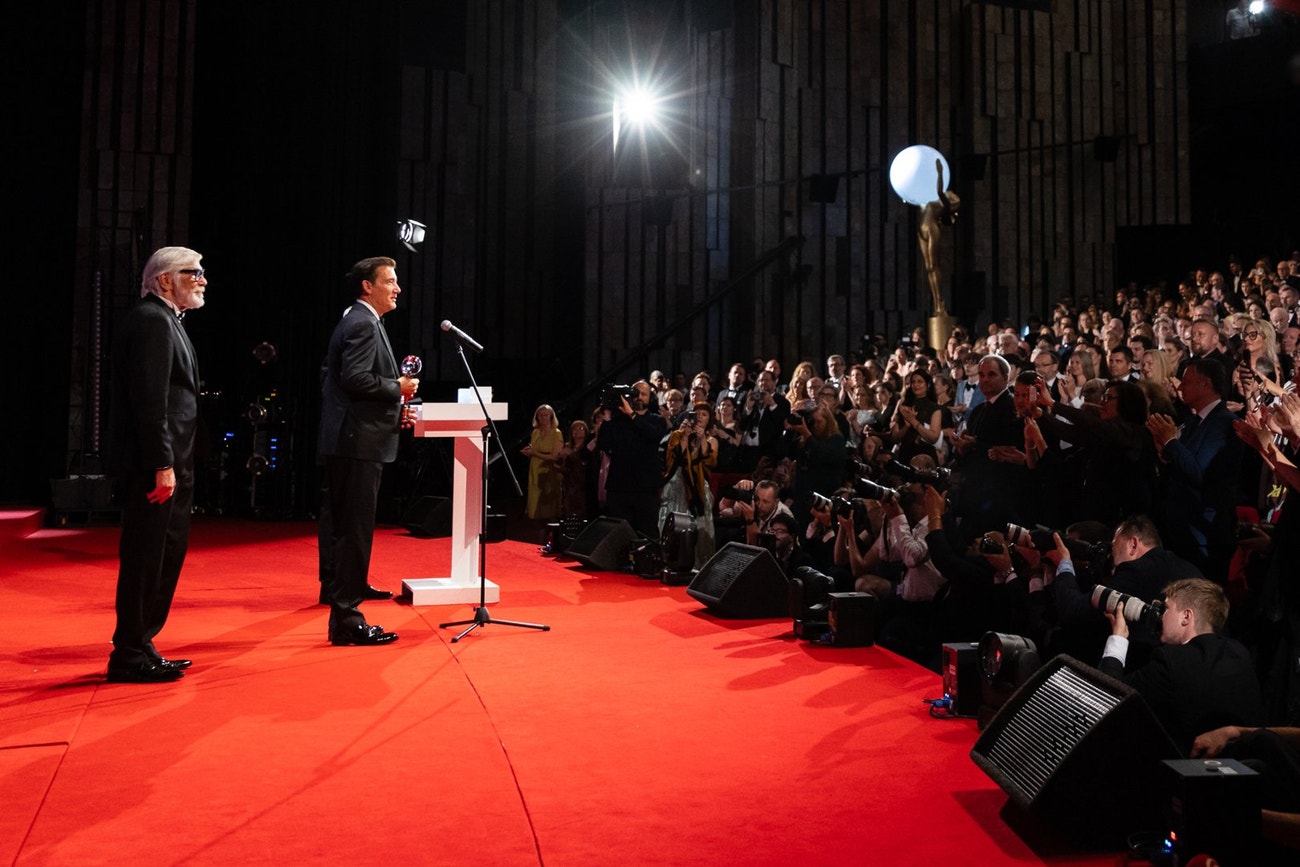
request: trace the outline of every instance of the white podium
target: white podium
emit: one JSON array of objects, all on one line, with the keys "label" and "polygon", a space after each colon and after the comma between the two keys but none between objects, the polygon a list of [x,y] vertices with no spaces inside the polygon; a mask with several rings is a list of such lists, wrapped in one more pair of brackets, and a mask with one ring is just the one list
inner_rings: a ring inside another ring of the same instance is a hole
[{"label": "white podium", "polygon": [[[403,579],[403,589],[410,595],[413,605],[478,604],[480,597],[480,569],[479,526],[483,507],[484,417],[477,401],[470,403],[427,403],[416,405],[417,417],[414,434],[425,437],[451,437],[455,439],[452,502],[452,537],[450,575],[441,577]],[[508,404],[488,402],[486,406],[493,421],[502,421],[508,418]],[[499,586],[488,580],[485,601],[490,603],[499,601]]]}]

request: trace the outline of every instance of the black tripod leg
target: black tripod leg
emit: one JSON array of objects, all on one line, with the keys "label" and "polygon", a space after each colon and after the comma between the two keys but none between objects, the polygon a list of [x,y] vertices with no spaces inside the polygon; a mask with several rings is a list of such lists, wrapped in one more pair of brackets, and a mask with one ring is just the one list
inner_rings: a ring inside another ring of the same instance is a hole
[{"label": "black tripod leg", "polygon": [[491,623],[498,625],[537,629],[543,631],[549,631],[551,626],[547,625],[505,620],[492,620]]}]

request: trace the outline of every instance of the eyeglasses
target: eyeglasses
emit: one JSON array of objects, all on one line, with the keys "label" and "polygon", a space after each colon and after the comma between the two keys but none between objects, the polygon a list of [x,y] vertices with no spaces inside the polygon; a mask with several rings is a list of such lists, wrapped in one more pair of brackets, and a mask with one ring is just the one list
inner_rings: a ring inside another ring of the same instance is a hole
[{"label": "eyeglasses", "polygon": [[1248,340],[1252,340],[1257,339],[1261,336],[1259,331],[1247,331],[1242,334],[1243,338]]},{"label": "eyeglasses", "polygon": [[193,268],[191,269],[179,269],[178,273],[190,275],[192,279],[196,281],[204,278],[206,271],[202,268]]},{"label": "eyeglasses", "polygon": [[1107,392],[1100,397],[1100,403],[1106,403],[1117,399],[1117,395]]}]

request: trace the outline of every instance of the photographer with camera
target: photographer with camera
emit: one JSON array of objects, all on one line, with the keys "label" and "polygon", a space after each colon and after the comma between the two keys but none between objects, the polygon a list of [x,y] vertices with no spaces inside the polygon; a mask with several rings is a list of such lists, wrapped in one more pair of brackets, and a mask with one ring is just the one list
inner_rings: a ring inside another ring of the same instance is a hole
[{"label": "photographer with camera", "polygon": [[[1082,659],[1097,658],[1108,631],[1105,620],[1093,601],[1094,584],[1104,583],[1110,591],[1149,603],[1159,600],[1163,587],[1171,580],[1202,577],[1196,567],[1161,546],[1161,540],[1153,522],[1145,516],[1135,516],[1120,522],[1112,535],[1109,549],[1072,540],[1068,544],[1057,534],[1052,534],[1052,549],[1044,552],[1057,563],[1055,578],[1051,586],[1058,630],[1052,641],[1052,651],[1068,653]],[[1144,663],[1159,642],[1159,634],[1153,623],[1134,629],[1134,645],[1130,654],[1135,668]],[[1076,568],[1075,558],[1088,563],[1086,578],[1081,578]],[[1114,568],[1108,576],[1106,567],[1108,558]],[[1047,542],[1039,538],[1045,549]]]},{"label": "photographer with camera", "polygon": [[671,512],[688,513],[695,518],[698,536],[695,547],[695,568],[700,568],[713,555],[715,548],[713,497],[709,482],[709,472],[716,464],[718,453],[717,440],[708,433],[714,421],[712,405],[705,401],[694,403],[692,418],[687,418],[667,437],[665,481],[662,489],[658,523],[662,528]]},{"label": "photographer with camera", "polygon": [[774,481],[762,480],[756,483],[751,480],[745,479],[738,482],[730,492],[737,496],[725,496],[719,502],[719,514],[724,517],[738,517],[743,523],[745,534],[745,544],[758,546],[760,534],[770,534],[770,521],[777,515],[787,515],[793,520],[793,513],[779,498],[779,487]]},{"label": "photographer with camera", "polygon": [[746,396],[742,426],[743,431],[738,454],[738,468],[741,472],[752,473],[762,457],[774,459],[779,456],[784,432],[784,423],[791,410],[786,398],[777,393],[776,384],[771,372],[765,369],[759,372],[753,389]]},{"label": "photographer with camera", "polygon": [[1226,725],[1259,726],[1264,720],[1262,696],[1249,652],[1240,643],[1219,634],[1227,618],[1229,603],[1221,587],[1206,579],[1185,579],[1169,583],[1163,590],[1165,604],[1161,619],[1161,643],[1146,664],[1134,671],[1125,664],[1129,645],[1129,625],[1121,609],[1106,611],[1112,630],[1098,667],[1104,672],[1125,681],[1140,693],[1185,756],[1190,753],[1195,737]]},{"label": "photographer with camera", "polygon": [[658,520],[659,493],[663,478],[659,444],[668,432],[667,423],[660,414],[650,411],[654,400],[649,383],[643,380],[633,383],[630,394],[617,394],[618,400],[609,420],[600,429],[598,445],[601,451],[609,455],[609,466],[606,478],[606,514],[611,517],[625,519],[640,533],[650,539],[658,539],[660,530]]},{"label": "photographer with camera", "polygon": [[1029,604],[1033,566],[1020,550],[1008,544],[1002,533],[995,531],[976,536],[962,552],[954,547],[949,528],[945,523],[948,504],[945,495],[933,486],[927,484],[924,489],[924,505],[929,532],[926,540],[932,563],[947,579],[936,610],[937,633],[940,641],[976,641],[988,631],[1031,636],[1036,642],[1042,630],[1031,627]]},{"label": "photographer with camera", "polygon": [[[877,640],[884,646],[927,666],[936,664],[940,645],[934,630],[933,600],[946,580],[931,559],[927,541],[929,530],[923,490],[915,486],[900,489],[895,496],[886,496],[882,501],[884,526],[868,554],[859,563],[865,567],[875,563],[877,568],[870,572],[854,570],[855,589],[875,596],[877,600]],[[855,532],[854,519],[849,515],[840,519],[842,527],[851,535]],[[914,461],[926,460],[919,455]]]}]

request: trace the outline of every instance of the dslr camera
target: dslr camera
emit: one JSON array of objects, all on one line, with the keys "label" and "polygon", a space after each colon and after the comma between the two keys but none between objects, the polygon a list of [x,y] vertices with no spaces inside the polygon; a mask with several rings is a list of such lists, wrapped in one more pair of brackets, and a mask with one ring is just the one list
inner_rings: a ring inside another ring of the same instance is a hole
[{"label": "dslr camera", "polygon": [[862,499],[884,501],[898,498],[901,493],[901,488],[892,488],[878,483],[868,478],[859,478],[853,484],[855,495]]},{"label": "dslr camera", "polygon": [[[1096,583],[1103,579],[1111,569],[1112,551],[1109,542],[1090,543],[1061,534],[1063,543],[1076,567],[1076,574],[1081,582]],[[1030,529],[1014,524],[1007,524],[1005,534],[1009,544],[1032,547],[1042,553],[1056,550],[1052,530],[1041,526]]]},{"label": "dslr camera", "polygon": [[833,518],[846,517],[853,513],[854,505],[850,500],[843,497],[829,497],[818,492],[812,492],[812,508],[820,511],[829,509]]}]

